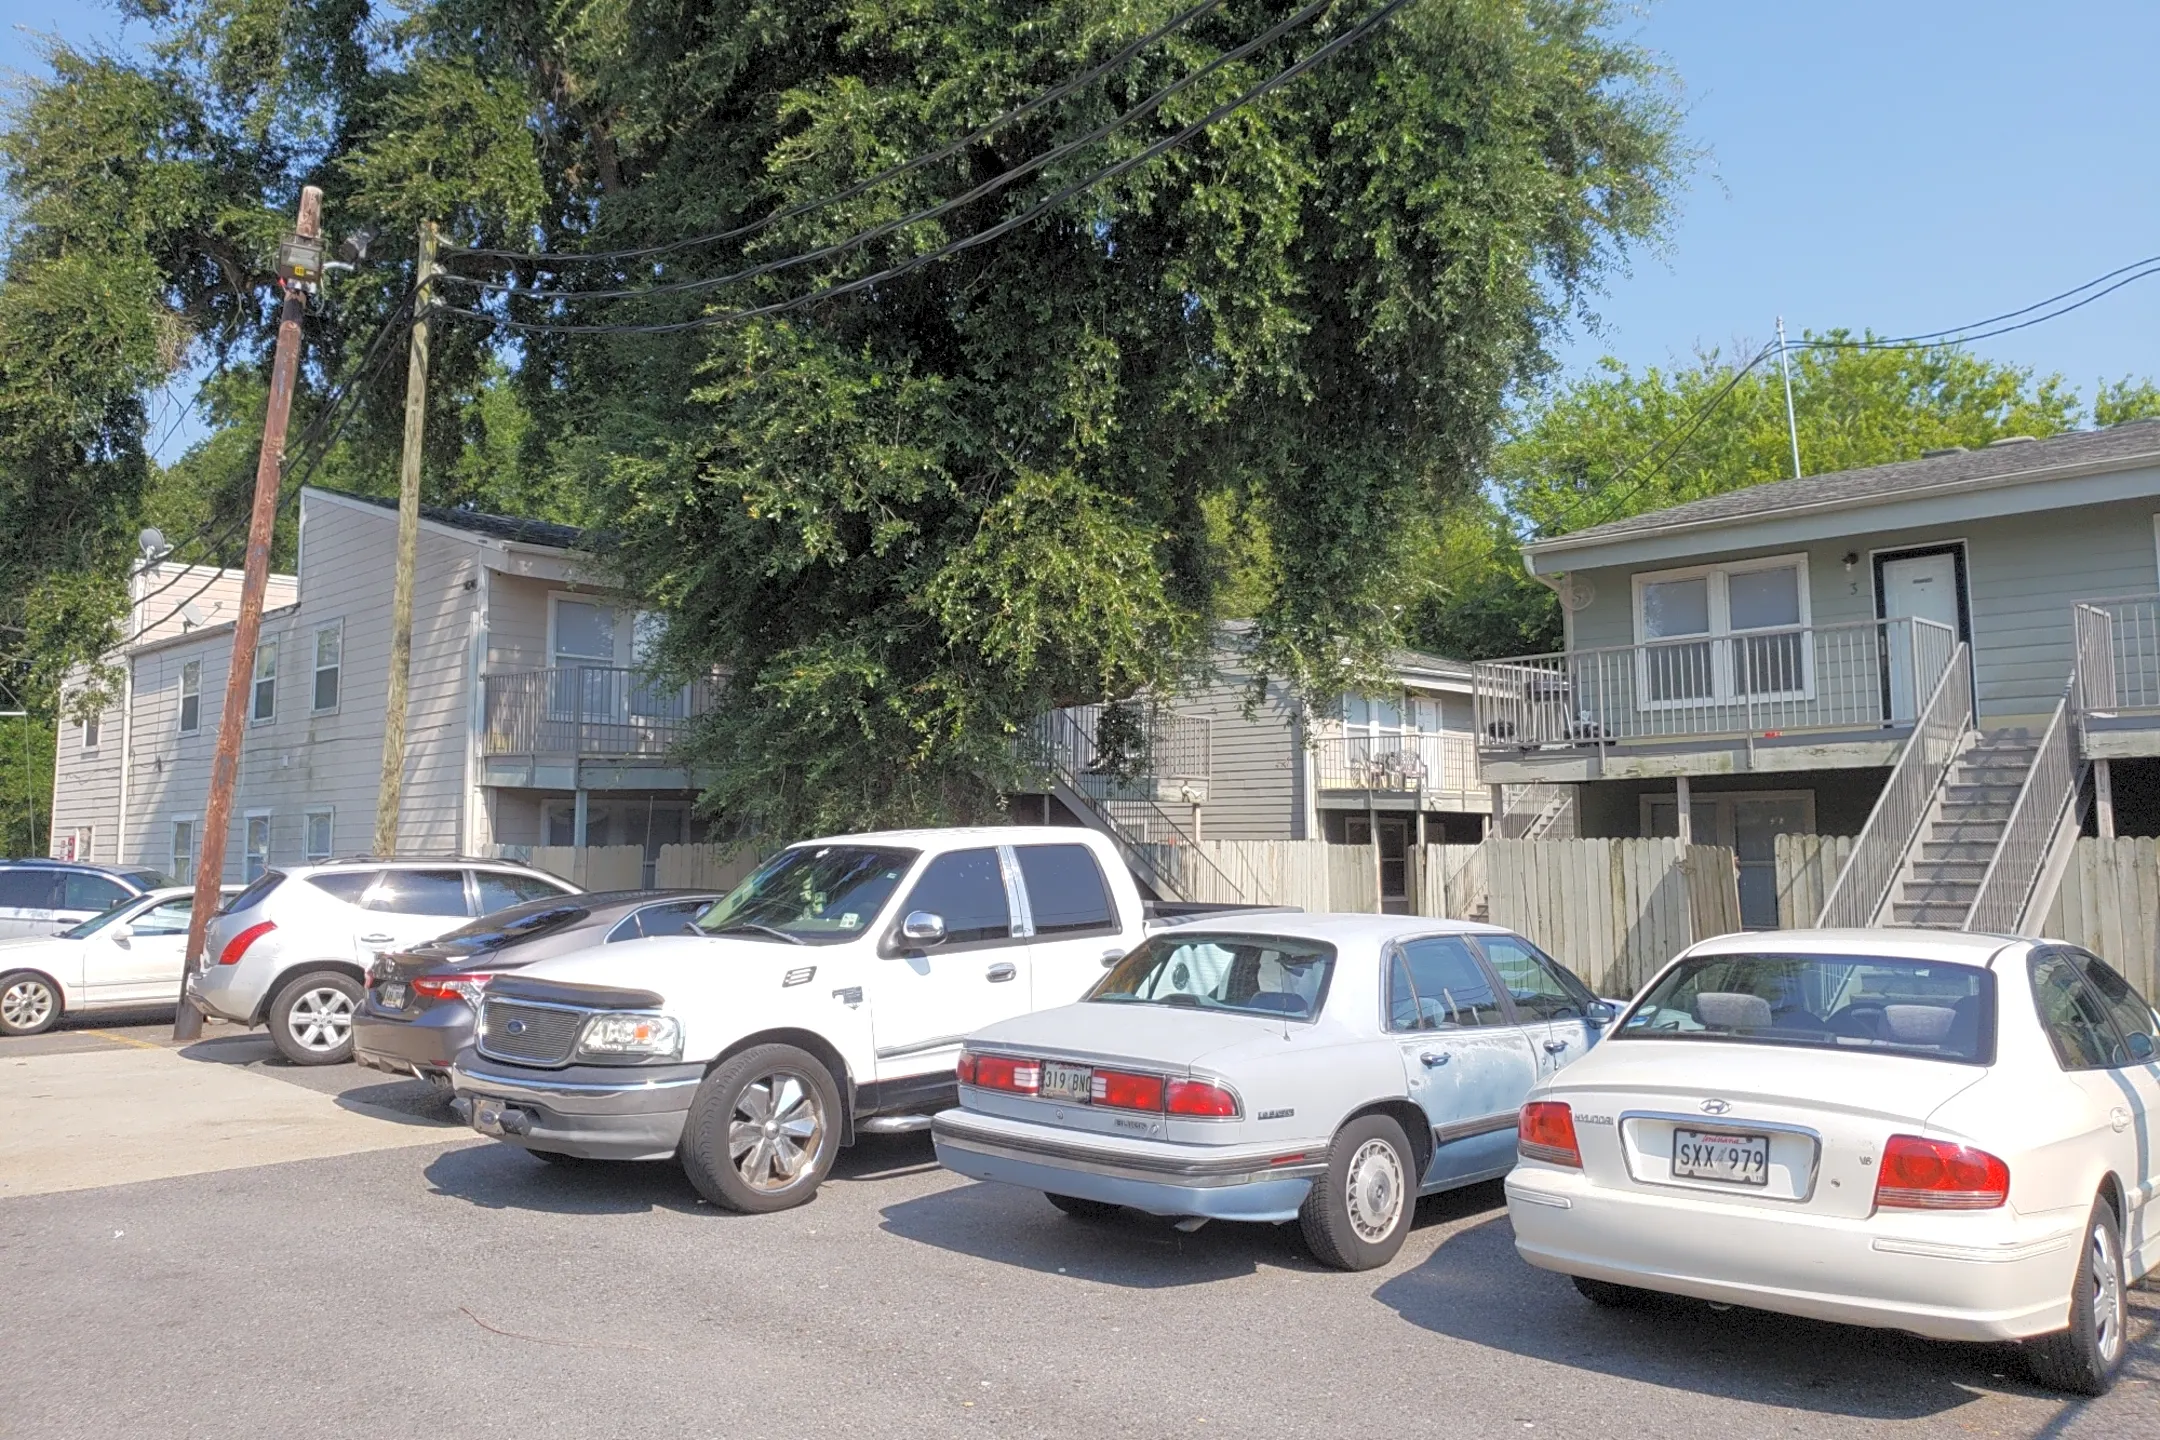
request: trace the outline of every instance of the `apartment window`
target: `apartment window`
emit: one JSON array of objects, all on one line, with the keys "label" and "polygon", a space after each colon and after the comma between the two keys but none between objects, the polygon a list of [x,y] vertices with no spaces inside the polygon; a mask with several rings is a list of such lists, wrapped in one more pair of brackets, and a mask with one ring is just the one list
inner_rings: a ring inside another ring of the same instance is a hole
[{"label": "apartment window", "polygon": [[341,668],[341,622],[316,630],[315,637],[312,710],[318,713],[336,710],[339,703]]},{"label": "apartment window", "polygon": [[95,751],[99,746],[101,726],[101,716],[93,714],[81,720],[82,742],[81,748],[85,751]]},{"label": "apartment window", "polygon": [[201,685],[201,661],[188,661],[181,667],[179,702],[179,733],[184,734],[196,734],[200,729]]},{"label": "apartment window", "polygon": [[256,657],[252,695],[251,720],[255,722],[267,722],[275,717],[275,690],[278,656],[278,643],[274,640],[262,640],[259,645]]},{"label": "apartment window", "polygon": [[1811,653],[1804,631],[1810,620],[1805,556],[1786,556],[1739,563],[1637,575],[1634,580],[1637,681],[1641,703],[1654,708],[1746,699],[1804,698],[1812,688]]},{"label": "apartment window", "polygon": [[306,811],[304,830],[304,856],[309,863],[319,863],[329,860],[333,853],[334,812],[328,809]]},{"label": "apartment window", "polygon": [[195,821],[192,817],[172,821],[169,874],[180,884],[191,884],[194,877],[195,843]]},{"label": "apartment window", "polygon": [[248,815],[245,819],[244,880],[251,884],[262,877],[269,869],[270,853],[271,816],[266,813]]},{"label": "apartment window", "polygon": [[62,858],[82,862],[94,861],[95,856],[94,837],[96,832],[91,825],[74,828],[67,840],[65,853]]}]

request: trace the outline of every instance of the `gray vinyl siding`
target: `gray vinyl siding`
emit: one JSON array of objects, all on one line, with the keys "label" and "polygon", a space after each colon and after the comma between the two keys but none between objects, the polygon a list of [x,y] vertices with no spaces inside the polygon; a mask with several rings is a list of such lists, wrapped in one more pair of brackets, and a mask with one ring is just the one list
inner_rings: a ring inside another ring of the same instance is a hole
[{"label": "gray vinyl siding", "polygon": [[99,713],[99,746],[89,753],[83,749],[84,728],[73,719],[63,719],[58,728],[55,762],[55,783],[51,801],[50,851],[57,854],[66,837],[82,826],[92,827],[91,852],[78,858],[113,864],[119,857],[121,807],[119,782],[123,744],[123,709],[117,702]]},{"label": "gray vinyl siding", "polygon": [[[1633,575],[1694,565],[1791,553],[1807,554],[1811,620],[1820,626],[1875,617],[1873,552],[1965,541],[1978,701],[1983,724],[2039,722],[2056,708],[2071,670],[2071,608],[2077,600],[2153,592],[2160,587],[2160,564],[2156,564],[2154,501],[2127,501],[1904,530],[1869,532],[1797,546],[1716,551],[1646,567],[1613,567],[1577,572],[1593,588],[1591,602],[1571,617],[1572,645],[1578,649],[1633,644]],[[1850,573],[1842,562],[1849,552],[1860,558]]]},{"label": "gray vinyl siding", "polygon": [[559,583],[535,577],[497,573],[490,576],[487,636],[489,673],[500,674],[539,670],[548,667],[548,603],[550,593],[567,588]]},{"label": "gray vinyl siding", "polygon": [[1297,738],[1291,703],[1280,685],[1271,686],[1265,704],[1249,719],[1243,712],[1246,677],[1226,675],[1174,702],[1177,712],[1207,718],[1211,728],[1211,769],[1208,798],[1202,812],[1202,836],[1208,839],[1269,840],[1305,838],[1304,756]]}]

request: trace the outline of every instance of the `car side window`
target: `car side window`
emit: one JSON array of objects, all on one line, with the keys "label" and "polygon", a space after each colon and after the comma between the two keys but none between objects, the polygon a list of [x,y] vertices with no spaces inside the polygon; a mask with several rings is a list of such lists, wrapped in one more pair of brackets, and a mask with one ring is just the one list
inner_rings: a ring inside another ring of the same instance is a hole
[{"label": "car side window", "polygon": [[1118,924],[1099,865],[1089,848],[1080,844],[1022,845],[1015,849],[1036,936],[1073,936],[1114,931]]},{"label": "car side window", "polygon": [[2160,1025],[2149,1002],[2135,987],[2101,959],[2085,951],[2069,949],[2068,954],[2105,1007],[2129,1049],[2126,1061],[2132,1064],[2148,1063],[2160,1054]]},{"label": "car side window", "polygon": [[54,909],[59,876],[57,872],[27,869],[0,870],[0,908],[19,909]]},{"label": "car side window", "polygon": [[1390,1028],[1401,1031],[1500,1026],[1509,1023],[1487,973],[1467,944],[1457,936],[1434,936],[1411,940],[1394,947],[1389,975],[1388,1008]]},{"label": "car side window", "polygon": [[140,936],[183,935],[188,931],[193,897],[177,897],[152,907],[129,922],[133,933]]},{"label": "car side window", "polygon": [[454,870],[391,870],[382,872],[378,883],[367,892],[363,907],[372,911],[423,916],[464,917],[469,914],[463,871]]},{"label": "car side window", "polygon": [[129,898],[130,894],[123,886],[106,877],[86,872],[72,871],[66,874],[61,908],[73,911],[102,912]]},{"label": "car side window", "polygon": [[901,917],[920,911],[940,916],[946,925],[946,945],[1006,939],[1011,935],[1011,916],[997,851],[991,847],[951,852],[931,860],[900,910]]},{"label": "car side window", "polygon": [[1525,940],[1511,934],[1479,935],[1476,939],[1507,988],[1518,1011],[1526,1017],[1549,1020],[1585,1017],[1593,997],[1582,983]]},{"label": "car side window", "polygon": [[2054,951],[2037,952],[2030,962],[2031,984],[2039,1019],[2064,1070],[2103,1068],[2115,1063],[2120,1045],[2099,995],[2089,986],[2066,954]]},{"label": "car side window", "polygon": [[484,870],[474,872],[479,892],[479,914],[484,915],[530,900],[555,897],[564,893],[561,888],[533,876],[511,873]]},{"label": "car side window", "polygon": [[644,907],[629,917],[627,923],[634,925],[636,934],[649,938],[695,933],[692,921],[711,901],[704,899],[672,902]]},{"label": "car side window", "polygon": [[360,905],[381,876],[380,871],[339,871],[309,876],[306,883],[347,904]]}]

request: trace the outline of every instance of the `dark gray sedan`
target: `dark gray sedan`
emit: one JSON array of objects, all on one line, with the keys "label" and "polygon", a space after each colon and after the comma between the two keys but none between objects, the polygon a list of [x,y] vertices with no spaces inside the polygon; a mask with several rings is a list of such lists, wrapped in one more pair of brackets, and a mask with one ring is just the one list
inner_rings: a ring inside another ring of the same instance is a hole
[{"label": "dark gray sedan", "polygon": [[680,933],[720,892],[641,890],[546,897],[499,910],[407,951],[384,955],[371,967],[364,999],[353,1019],[354,1059],[363,1066],[428,1080],[448,1090],[448,1067],[461,1048],[472,1044],[476,1004],[487,979],[544,959],[598,945]]}]

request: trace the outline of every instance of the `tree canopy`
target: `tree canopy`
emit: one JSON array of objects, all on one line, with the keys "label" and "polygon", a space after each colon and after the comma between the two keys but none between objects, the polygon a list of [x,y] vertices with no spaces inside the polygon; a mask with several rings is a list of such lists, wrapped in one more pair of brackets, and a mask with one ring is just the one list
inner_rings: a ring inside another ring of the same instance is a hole
[{"label": "tree canopy", "polygon": [[[1550,370],[1547,342],[1605,270],[1661,224],[1683,154],[1665,76],[1612,30],[1607,0],[1412,0],[1369,36],[1157,158],[1053,200],[1267,79],[1379,8],[1343,0],[1231,63],[1210,62],[1297,14],[1282,0],[1222,0],[1087,86],[900,178],[736,236],[661,254],[566,266],[454,259],[445,301],[489,317],[438,320],[428,498],[471,497],[599,523],[624,580],[671,616],[670,662],[734,677],[698,744],[721,810],[780,830],[981,813],[1008,772],[1011,740],[1045,706],[1173,684],[1202,659],[1215,620],[1248,611],[1258,664],[1326,693],[1401,631],[1391,579],[1436,513],[1475,489],[1508,405]],[[335,283],[310,328],[309,405],[347,376],[408,288],[413,227],[432,217],[456,246],[595,252],[738,228],[932,150],[1124,48],[1184,7],[1162,0],[619,0],[568,8],[514,0],[126,0],[156,37],[147,56],[54,54],[54,77],[25,91],[0,136],[12,217],[0,320],[0,505],[36,521],[0,535],[0,590],[43,656],[77,655],[116,611],[116,577],[145,514],[200,518],[236,509],[269,341],[269,259],[301,183],[322,185],[328,233],[378,228],[369,264]],[[218,433],[169,475],[144,460],[152,392],[185,362],[219,361]],[[1052,203],[992,242],[788,313],[661,334],[531,333],[498,322],[667,323],[779,301],[887,271]],[[345,484],[388,490],[402,365],[375,374],[336,461]],[[744,282],[685,292],[668,286],[803,254],[882,224],[887,234]],[[620,300],[503,298],[470,282],[640,291]],[[1041,168],[925,219],[901,222],[1046,155]],[[1231,572],[1261,533],[1268,564]]]}]

